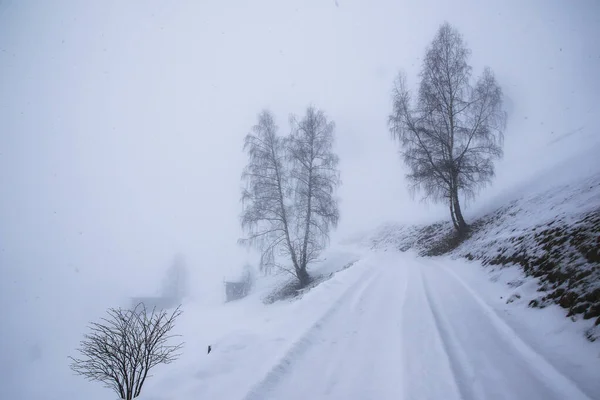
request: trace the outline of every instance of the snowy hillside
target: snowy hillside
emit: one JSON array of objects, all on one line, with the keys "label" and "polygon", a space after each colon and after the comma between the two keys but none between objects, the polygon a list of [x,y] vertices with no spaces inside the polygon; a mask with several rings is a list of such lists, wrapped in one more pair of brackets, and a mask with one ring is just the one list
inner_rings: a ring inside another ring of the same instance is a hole
[{"label": "snowy hillside", "polygon": [[540,189],[539,178],[534,190],[525,190],[517,197],[490,213],[474,216],[472,224],[473,232],[464,242],[455,238],[452,226],[449,222],[426,225],[407,226],[389,225],[382,227],[370,240],[370,246],[375,249],[394,248],[403,251],[413,248],[423,255],[437,255],[446,254],[471,260],[480,260],[497,279],[506,266],[517,266],[523,275],[507,283],[515,290],[509,301],[542,308],[555,303],[567,309],[566,315],[574,320],[582,318],[587,320],[585,334],[590,340],[596,340],[600,334],[600,173],[581,178],[573,177],[570,183],[565,183]]}]

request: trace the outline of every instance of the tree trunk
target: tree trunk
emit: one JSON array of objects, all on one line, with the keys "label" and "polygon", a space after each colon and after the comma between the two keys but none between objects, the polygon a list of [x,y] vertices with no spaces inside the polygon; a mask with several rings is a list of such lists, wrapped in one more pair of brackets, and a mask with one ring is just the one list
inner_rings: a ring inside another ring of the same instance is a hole
[{"label": "tree trunk", "polygon": [[449,206],[452,220],[454,228],[457,230],[459,230],[459,226],[456,219],[454,209],[452,195],[449,199]]},{"label": "tree trunk", "polygon": [[457,225],[458,225],[457,229],[459,233],[463,233],[467,230],[468,226],[465,221],[461,211],[457,190],[455,189],[453,198],[454,212],[456,219]]},{"label": "tree trunk", "polygon": [[[285,235],[286,241],[286,245],[290,253],[293,265],[296,270],[299,268],[297,256],[293,247],[291,241],[289,233],[289,228],[285,206],[284,201],[284,197],[283,193],[282,184],[281,172],[276,161],[275,164],[275,170],[277,182],[277,187],[279,199],[279,206],[281,210],[282,216],[282,221],[284,225]],[[277,161],[277,157],[274,145],[271,145],[271,156],[273,160]]]},{"label": "tree trunk", "polygon": [[308,250],[308,243],[310,232],[310,226],[312,214],[312,198],[313,182],[312,163],[314,158],[312,146],[314,142],[311,137],[311,162],[308,173],[308,183],[307,206],[307,212],[306,216],[304,238],[302,251],[301,258],[301,264],[297,274],[300,281],[302,287],[308,284],[309,278],[306,269],[308,262],[307,254]]},{"label": "tree trunk", "polygon": [[299,280],[301,287],[305,287],[310,281],[310,277],[307,271],[305,265],[304,268],[299,268],[296,272],[296,274]]},{"label": "tree trunk", "polygon": [[301,257],[301,267],[304,271],[306,269],[307,261],[307,255],[308,241],[310,233],[310,228],[312,209],[312,193],[313,185],[312,164],[313,160],[312,141],[311,139],[311,162],[308,173],[308,179],[307,186],[308,184],[307,205],[307,212],[306,216],[304,237],[302,253]]}]

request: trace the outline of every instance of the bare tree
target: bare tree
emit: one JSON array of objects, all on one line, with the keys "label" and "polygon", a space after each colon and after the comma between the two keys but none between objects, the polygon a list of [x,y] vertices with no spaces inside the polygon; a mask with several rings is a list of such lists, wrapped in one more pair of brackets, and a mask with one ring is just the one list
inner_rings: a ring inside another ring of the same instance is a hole
[{"label": "bare tree", "polygon": [[338,200],[334,197],[336,188],[340,185],[339,172],[337,168],[339,160],[337,155],[332,152],[335,124],[328,120],[324,112],[313,107],[309,107],[301,121],[292,116],[292,133],[287,140],[288,146],[288,158],[292,162],[291,176],[294,181],[294,200],[293,204],[295,221],[294,238],[295,246],[298,250],[298,269],[297,274],[302,284],[307,283],[309,279],[307,268],[308,264],[316,259],[328,242],[330,228],[337,226],[339,218]]},{"label": "bare tree", "polygon": [[247,183],[242,192],[242,201],[244,209],[241,218],[242,227],[248,232],[248,237],[240,240],[241,244],[257,246],[262,252],[261,256],[260,267],[263,271],[277,267],[289,272],[287,268],[283,267],[277,260],[282,256],[291,261],[295,272],[299,270],[296,249],[293,245],[290,235],[290,208],[285,197],[289,191],[289,173],[286,167],[284,140],[277,135],[278,128],[270,112],[264,111],[258,115],[258,124],[254,126],[251,133],[246,136],[243,149],[248,153],[249,162],[242,175],[242,179]]},{"label": "bare tree", "polygon": [[177,359],[183,343],[172,345],[167,343],[175,336],[170,334],[176,319],[182,312],[179,307],[169,315],[165,310],[158,311],[154,309],[149,313],[142,302],[132,310],[111,308],[108,312],[109,317],[103,318],[101,323],[91,323],[90,327],[91,333],[85,335],[78,351],[82,358],[69,357],[72,361],[70,367],[76,374],[81,375],[91,381],[100,381],[107,387],[113,389],[122,399],[131,400],[139,395],[150,370],[160,364],[169,364]]},{"label": "bare tree", "polygon": [[425,199],[447,202],[454,226],[460,232],[464,232],[468,227],[462,214],[459,197],[473,198],[479,190],[491,182],[494,175],[494,160],[502,156],[503,132],[507,116],[502,107],[502,92],[489,68],[485,68],[482,75],[473,83],[471,77],[472,69],[468,64],[469,53],[459,32],[448,23],[444,23],[426,52],[421,71],[419,91],[413,103],[403,73],[399,74],[393,89],[393,111],[389,118],[389,125],[392,136],[400,141],[403,160],[410,170],[407,176],[414,190],[423,190]]},{"label": "bare tree", "polygon": [[291,119],[293,133],[286,139],[279,137],[272,115],[265,110],[260,114],[258,123],[246,137],[244,148],[250,158],[241,178],[247,183],[242,193],[243,211],[241,219],[242,226],[248,233],[248,237],[239,241],[243,244],[258,246],[262,253],[261,262],[262,269],[275,267],[293,274],[303,286],[309,282],[307,267],[310,262],[314,261],[327,242],[330,227],[336,226],[339,216],[334,192],[340,182],[337,169],[338,158],[332,151],[334,123],[328,121],[324,113],[310,107],[302,120]]}]

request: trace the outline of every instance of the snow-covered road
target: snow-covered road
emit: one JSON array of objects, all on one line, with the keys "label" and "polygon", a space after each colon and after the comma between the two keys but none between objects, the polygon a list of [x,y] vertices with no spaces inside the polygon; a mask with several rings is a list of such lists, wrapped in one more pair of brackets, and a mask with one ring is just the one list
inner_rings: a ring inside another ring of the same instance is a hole
[{"label": "snow-covered road", "polygon": [[592,399],[595,393],[585,393],[572,378],[568,377],[527,344],[462,278],[440,262],[404,256],[397,253],[380,253],[370,256],[369,265],[330,307],[288,350],[285,354],[251,390],[246,399],[444,399],[522,399],[533,400]]}]

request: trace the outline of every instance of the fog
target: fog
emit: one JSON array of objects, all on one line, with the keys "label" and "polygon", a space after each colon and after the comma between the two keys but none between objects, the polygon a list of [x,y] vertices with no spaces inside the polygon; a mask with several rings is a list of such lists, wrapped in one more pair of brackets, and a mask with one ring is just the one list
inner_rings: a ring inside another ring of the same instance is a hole
[{"label": "fog", "polygon": [[[0,1],[0,298],[4,316],[0,328],[0,397],[16,399],[61,398],[93,385],[70,375],[67,356],[73,352],[89,320],[97,319],[107,307],[123,304],[129,296],[149,296],[159,293],[164,273],[179,253],[190,272],[190,294],[196,300],[215,305],[222,300],[222,279],[239,273],[244,262],[255,260],[255,254],[239,247],[240,175],[246,161],[241,144],[263,107],[274,111],[282,134],[289,132],[288,114],[302,114],[309,103],[323,109],[336,124],[336,150],[341,158],[340,225],[333,240],[390,221],[413,223],[446,218],[446,206],[427,205],[410,196],[403,176],[405,172],[387,128],[392,82],[399,70],[406,71],[410,86],[416,87],[421,58],[440,24],[446,20],[458,28],[471,50],[475,76],[488,64],[504,90],[509,113],[504,160],[498,164],[496,184],[467,210],[473,210],[514,185],[525,182],[559,159],[568,160],[598,144],[600,101],[600,4],[595,0],[571,2],[554,0],[486,2],[478,1],[267,1],[188,1],[168,2]],[[35,373],[40,381],[27,383]],[[583,167],[597,170],[599,163]]]}]

